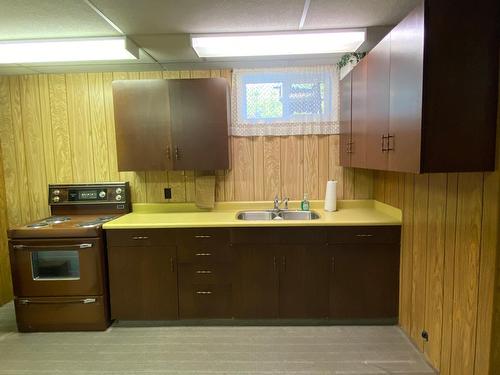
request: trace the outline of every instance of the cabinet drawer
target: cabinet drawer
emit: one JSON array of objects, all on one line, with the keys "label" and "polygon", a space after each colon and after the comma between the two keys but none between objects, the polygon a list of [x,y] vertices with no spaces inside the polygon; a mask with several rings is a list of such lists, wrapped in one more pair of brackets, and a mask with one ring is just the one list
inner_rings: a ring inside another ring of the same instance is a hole
[{"label": "cabinet drawer", "polygon": [[401,227],[399,226],[358,226],[356,227],[332,227],[327,229],[327,239],[329,244],[342,243],[387,243],[396,244],[400,243]]},{"label": "cabinet drawer", "polygon": [[212,264],[209,263],[205,264],[179,264],[179,283],[185,285],[199,284],[202,285],[213,285],[232,284],[232,275],[233,269],[231,264]]},{"label": "cabinet drawer", "polygon": [[229,243],[230,237],[228,229],[214,228],[195,228],[191,229],[184,229],[178,230],[177,235],[177,241],[178,245],[186,247],[196,247],[220,244],[224,245]]},{"label": "cabinet drawer", "polygon": [[231,318],[233,314],[232,311],[232,289],[231,285],[208,285],[204,284],[182,285],[181,283],[179,290],[179,314],[181,319],[185,319],[224,318]]},{"label": "cabinet drawer", "polygon": [[202,264],[218,262],[230,262],[232,258],[230,248],[228,244],[210,244],[207,243],[203,244],[194,244],[190,246],[184,246],[182,245],[178,247],[178,263],[191,263]]},{"label": "cabinet drawer", "polygon": [[125,230],[119,229],[121,230],[106,230],[108,247],[117,246],[151,246],[172,245],[176,244],[175,230],[151,229],[137,229]]},{"label": "cabinet drawer", "polygon": [[233,229],[231,232],[231,244],[260,244],[264,245],[275,244],[322,244],[326,243],[325,232],[323,228],[314,227],[308,228],[243,228]]}]

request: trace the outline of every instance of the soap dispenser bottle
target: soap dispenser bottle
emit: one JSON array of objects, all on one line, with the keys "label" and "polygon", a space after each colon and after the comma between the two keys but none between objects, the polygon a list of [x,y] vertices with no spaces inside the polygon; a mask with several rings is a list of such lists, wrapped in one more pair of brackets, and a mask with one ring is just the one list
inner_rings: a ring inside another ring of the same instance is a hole
[{"label": "soap dispenser bottle", "polygon": [[309,211],[310,209],[310,204],[308,200],[308,196],[307,193],[304,193],[304,196],[302,201],[301,202],[301,210],[304,211]]}]

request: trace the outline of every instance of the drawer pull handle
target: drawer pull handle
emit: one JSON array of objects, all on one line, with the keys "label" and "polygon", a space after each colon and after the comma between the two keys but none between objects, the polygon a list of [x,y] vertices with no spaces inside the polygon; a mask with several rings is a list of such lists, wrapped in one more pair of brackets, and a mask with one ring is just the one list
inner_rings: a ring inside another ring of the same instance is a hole
[{"label": "drawer pull handle", "polygon": [[210,295],[213,293],[210,291],[196,291],[196,294],[201,295]]},{"label": "drawer pull handle", "polygon": [[372,237],[375,235],[371,234],[356,234],[356,237],[364,238],[368,237]]},{"label": "drawer pull handle", "polygon": [[87,298],[83,299],[75,299],[59,300],[53,301],[55,300],[41,300],[21,299],[19,300],[20,304],[26,305],[29,304],[78,304],[76,303],[85,304],[91,304],[96,303],[96,299],[94,298]]},{"label": "drawer pull handle", "polygon": [[197,253],[194,255],[199,256],[210,256],[213,254],[209,253]]},{"label": "drawer pull handle", "polygon": [[145,240],[150,238],[146,236],[145,236],[135,236],[131,238],[134,240]]},{"label": "drawer pull handle", "polygon": [[210,235],[195,235],[195,238],[200,239],[204,239],[213,237]]},{"label": "drawer pull handle", "polygon": [[197,270],[196,273],[199,274],[210,274],[213,272],[209,270]]}]

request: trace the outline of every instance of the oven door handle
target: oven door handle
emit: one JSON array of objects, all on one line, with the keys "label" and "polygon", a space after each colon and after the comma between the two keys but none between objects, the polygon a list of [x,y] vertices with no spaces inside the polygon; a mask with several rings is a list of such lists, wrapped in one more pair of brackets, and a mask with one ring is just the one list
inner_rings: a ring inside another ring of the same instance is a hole
[{"label": "oven door handle", "polygon": [[24,305],[31,304],[77,304],[75,303],[84,304],[89,304],[96,303],[96,298],[86,298],[84,299],[75,299],[59,300],[53,301],[55,300],[39,300],[25,299],[21,299],[20,298],[19,303]]},{"label": "oven door handle", "polygon": [[92,243],[82,243],[80,244],[58,245],[39,245],[35,246],[29,245],[13,245],[14,250],[23,250],[27,249],[36,250],[59,249],[82,249],[94,247]]}]

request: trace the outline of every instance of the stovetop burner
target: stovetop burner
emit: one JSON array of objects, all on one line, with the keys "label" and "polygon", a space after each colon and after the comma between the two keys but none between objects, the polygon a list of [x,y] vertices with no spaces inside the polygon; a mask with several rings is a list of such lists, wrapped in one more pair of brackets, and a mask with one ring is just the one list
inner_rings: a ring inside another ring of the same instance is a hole
[{"label": "stovetop burner", "polygon": [[71,218],[67,216],[53,216],[43,220],[42,222],[45,222],[51,224],[56,224],[64,222],[71,220]]},{"label": "stovetop burner", "polygon": [[27,227],[32,228],[39,228],[44,227],[50,225],[46,222],[36,222],[38,223],[34,223],[26,225]]},{"label": "stovetop burner", "polygon": [[118,216],[102,216],[104,217],[99,217],[93,220],[76,224],[77,227],[91,227],[97,225],[102,224],[113,219],[117,217]]}]

